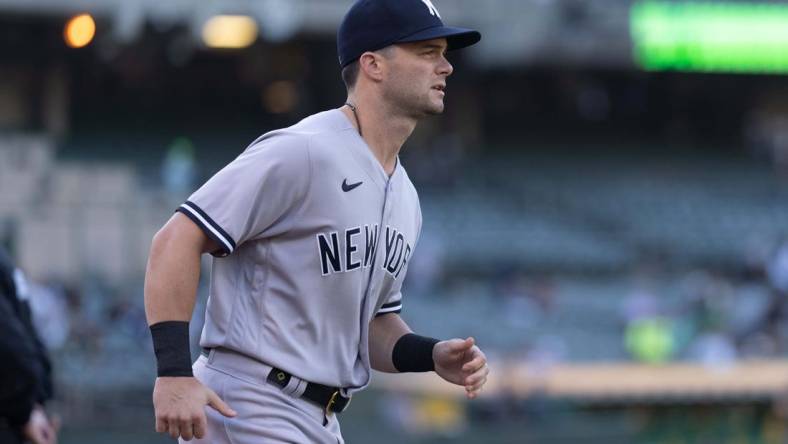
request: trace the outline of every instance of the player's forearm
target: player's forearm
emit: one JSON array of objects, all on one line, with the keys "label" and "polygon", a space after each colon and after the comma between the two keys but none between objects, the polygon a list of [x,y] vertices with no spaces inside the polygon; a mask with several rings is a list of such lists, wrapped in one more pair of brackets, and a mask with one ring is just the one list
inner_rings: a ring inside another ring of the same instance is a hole
[{"label": "player's forearm", "polygon": [[176,227],[168,223],[154,238],[152,244],[146,272],[144,295],[146,316],[149,326],[164,321],[190,321],[195,304],[197,288],[200,274],[200,261],[202,246],[194,242]]},{"label": "player's forearm", "polygon": [[370,324],[369,345],[370,360],[372,368],[379,371],[390,373],[397,373],[399,372],[395,367],[392,360],[392,355],[394,347],[398,340],[407,333],[411,333],[411,330],[402,318],[398,314],[392,313],[374,318]]}]

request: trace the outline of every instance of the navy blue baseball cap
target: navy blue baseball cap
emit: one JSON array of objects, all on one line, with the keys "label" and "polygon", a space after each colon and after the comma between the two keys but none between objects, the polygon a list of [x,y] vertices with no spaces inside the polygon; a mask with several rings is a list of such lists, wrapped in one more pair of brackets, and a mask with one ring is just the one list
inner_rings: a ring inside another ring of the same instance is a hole
[{"label": "navy blue baseball cap", "polygon": [[446,37],[449,51],[471,46],[481,40],[481,35],[478,31],[462,28],[444,26],[439,12],[430,0],[357,0],[345,16],[338,30],[337,37],[337,44],[340,64],[343,68],[358,59],[364,52],[378,50],[395,43],[414,42]]}]

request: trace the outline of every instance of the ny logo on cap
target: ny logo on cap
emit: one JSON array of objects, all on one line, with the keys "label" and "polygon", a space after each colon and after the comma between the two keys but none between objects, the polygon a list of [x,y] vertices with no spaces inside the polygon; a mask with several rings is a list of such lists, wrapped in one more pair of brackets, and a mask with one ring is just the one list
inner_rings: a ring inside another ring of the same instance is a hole
[{"label": "ny logo on cap", "polygon": [[428,8],[432,16],[437,16],[438,18],[442,18],[439,13],[437,9],[430,0],[421,0]]}]

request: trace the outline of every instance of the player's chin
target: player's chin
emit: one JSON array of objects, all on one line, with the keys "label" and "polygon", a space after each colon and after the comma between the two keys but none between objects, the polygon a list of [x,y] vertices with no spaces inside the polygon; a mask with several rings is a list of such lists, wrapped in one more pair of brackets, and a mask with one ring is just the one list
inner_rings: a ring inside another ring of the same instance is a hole
[{"label": "player's chin", "polygon": [[438,115],[443,113],[444,109],[444,105],[443,98],[429,97],[423,97],[416,101],[411,103],[410,107],[413,117],[417,118],[421,118],[432,115]]},{"label": "player's chin", "polygon": [[426,107],[425,114],[430,115],[438,115],[444,113],[445,105],[442,99],[438,101],[433,101]]}]

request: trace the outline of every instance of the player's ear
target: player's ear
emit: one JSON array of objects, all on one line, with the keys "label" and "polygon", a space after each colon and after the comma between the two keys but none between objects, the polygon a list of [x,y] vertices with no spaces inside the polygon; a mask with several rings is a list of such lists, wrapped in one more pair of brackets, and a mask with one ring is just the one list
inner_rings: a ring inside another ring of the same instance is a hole
[{"label": "player's ear", "polygon": [[360,73],[367,78],[375,82],[383,81],[385,69],[385,58],[382,54],[375,52],[366,52],[359,58],[359,65]]}]

